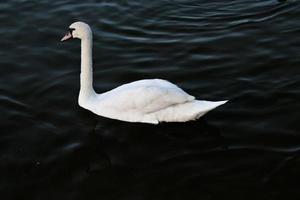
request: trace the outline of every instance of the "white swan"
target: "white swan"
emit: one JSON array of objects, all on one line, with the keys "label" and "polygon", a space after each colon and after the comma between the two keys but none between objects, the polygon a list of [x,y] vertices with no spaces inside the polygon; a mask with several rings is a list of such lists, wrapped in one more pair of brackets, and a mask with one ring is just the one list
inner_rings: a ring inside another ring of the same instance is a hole
[{"label": "white swan", "polygon": [[73,38],[77,38],[81,40],[81,65],[80,86],[80,90],[78,102],[80,106],[91,111],[95,114],[109,118],[130,122],[138,122],[156,124],[160,122],[184,122],[198,119],[209,111],[227,102],[228,101],[216,101],[218,102],[194,100],[196,99],[175,85],[165,80],[157,79],[151,79],[141,80],[122,85],[110,91],[100,94],[95,93],[93,86],[92,55],[92,32],[88,24],[81,22],[75,22],[69,26],[69,32],[60,40],[63,41]]}]

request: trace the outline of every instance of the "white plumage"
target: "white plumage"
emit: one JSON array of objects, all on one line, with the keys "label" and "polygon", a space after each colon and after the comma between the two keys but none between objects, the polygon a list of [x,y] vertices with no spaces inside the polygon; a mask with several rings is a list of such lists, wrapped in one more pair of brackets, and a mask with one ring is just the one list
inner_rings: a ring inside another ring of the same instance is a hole
[{"label": "white plumage", "polygon": [[72,38],[77,38],[81,39],[81,87],[78,101],[80,106],[91,111],[95,114],[109,118],[132,122],[137,122],[157,124],[160,122],[186,122],[186,121],[198,119],[209,111],[227,102],[228,101],[216,101],[218,102],[194,100],[196,98],[188,94],[180,88],[173,84],[165,80],[159,79],[149,79],[141,80],[122,85],[110,91],[100,94],[96,94],[93,88],[92,79],[92,33],[90,27],[86,24],[82,22],[75,22],[68,27],[70,31],[65,35],[62,41]]}]

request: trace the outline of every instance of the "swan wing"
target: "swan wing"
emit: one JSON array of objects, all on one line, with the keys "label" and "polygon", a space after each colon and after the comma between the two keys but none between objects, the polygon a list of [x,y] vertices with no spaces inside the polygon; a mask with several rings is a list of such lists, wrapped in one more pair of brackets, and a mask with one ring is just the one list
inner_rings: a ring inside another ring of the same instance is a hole
[{"label": "swan wing", "polygon": [[176,104],[181,104],[195,99],[194,97],[188,94],[180,88],[173,84],[167,81],[158,79],[154,79],[152,80],[146,80],[138,81],[123,85],[102,95],[102,102],[107,106],[122,111],[137,111],[145,113],[150,113],[155,112]]}]

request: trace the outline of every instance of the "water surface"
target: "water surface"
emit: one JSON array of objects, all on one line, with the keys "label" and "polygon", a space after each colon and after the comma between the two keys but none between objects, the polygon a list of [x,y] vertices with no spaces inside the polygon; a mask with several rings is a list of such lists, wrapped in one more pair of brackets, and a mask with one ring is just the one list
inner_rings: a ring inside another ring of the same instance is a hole
[{"label": "water surface", "polygon": [[[0,199],[67,199],[120,199],[167,200],[200,199],[204,200],[221,199],[293,199],[299,196],[300,159],[299,154],[300,147],[299,118],[300,67],[299,46],[300,3],[280,3],[274,0],[259,1],[241,0],[224,1],[180,0],[140,1],[128,0],[100,1],[90,0],[82,3],[72,0],[51,1],[47,0],[6,0],[0,2],[0,105],[1,109],[0,160]],[[231,99],[228,103],[195,122],[162,124],[157,126],[122,122],[99,117],[77,106],[80,66],[80,41],[58,42],[71,23],[80,20],[90,23],[94,34],[94,85],[97,92],[103,92],[125,83],[145,78],[159,78],[168,79],[199,99],[216,100]]]}]

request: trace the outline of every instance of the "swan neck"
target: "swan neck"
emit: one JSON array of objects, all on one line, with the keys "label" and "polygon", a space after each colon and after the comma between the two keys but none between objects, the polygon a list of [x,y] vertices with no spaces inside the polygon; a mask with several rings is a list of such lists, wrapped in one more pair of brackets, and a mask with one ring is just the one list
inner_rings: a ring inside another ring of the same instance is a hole
[{"label": "swan neck", "polygon": [[80,96],[83,97],[87,97],[95,93],[93,87],[93,77],[92,58],[92,34],[89,34],[89,35],[81,40],[81,65],[80,84]]}]

